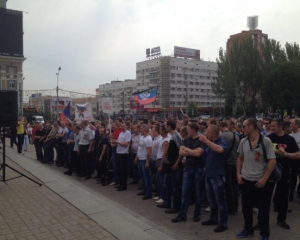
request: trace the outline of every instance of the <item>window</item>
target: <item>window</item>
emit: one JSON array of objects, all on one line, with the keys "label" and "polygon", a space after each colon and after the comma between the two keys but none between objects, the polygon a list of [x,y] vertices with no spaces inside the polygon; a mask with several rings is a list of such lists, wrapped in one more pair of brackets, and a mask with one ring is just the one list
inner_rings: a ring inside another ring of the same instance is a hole
[{"label": "window", "polygon": [[171,98],[175,98],[175,95],[173,94],[171,94]]},{"label": "window", "polygon": [[177,91],[181,91],[181,88],[177,88]]},{"label": "window", "polygon": [[177,105],[181,105],[181,102],[177,102]]},{"label": "window", "polygon": [[193,75],[189,75],[190,78],[193,78]]},{"label": "window", "polygon": [[188,96],[192,99],[193,97],[194,99],[194,95],[193,95]]},{"label": "window", "polygon": [[212,84],[208,83],[206,85],[210,86]]},{"label": "window", "polygon": [[175,84],[175,81],[173,80],[171,80],[171,84]]},{"label": "window", "polygon": [[181,84],[183,82],[181,81],[177,81],[178,84]]},{"label": "window", "polygon": [[16,74],[17,72],[17,68],[13,66],[9,66],[8,68],[7,66],[7,72],[10,74]]},{"label": "window", "polygon": [[9,80],[8,83],[8,89],[15,89],[15,81],[13,80]]},{"label": "window", "polygon": [[175,91],[175,88],[171,88],[171,91]]},{"label": "window", "polygon": [[195,85],[199,85],[199,82],[196,82]]},{"label": "window", "polygon": [[175,77],[175,74],[173,73],[171,73],[171,77]]},{"label": "window", "polygon": [[194,85],[194,83],[193,82],[189,82],[189,85]]},{"label": "window", "polygon": [[183,95],[179,94],[178,93],[177,98],[181,98],[182,96]]},{"label": "window", "polygon": [[190,91],[193,92],[193,88],[191,88]]},{"label": "window", "polygon": [[177,77],[181,77],[181,74],[177,74]]},{"label": "window", "polygon": [[207,79],[210,79],[209,75],[208,77],[207,75]]}]

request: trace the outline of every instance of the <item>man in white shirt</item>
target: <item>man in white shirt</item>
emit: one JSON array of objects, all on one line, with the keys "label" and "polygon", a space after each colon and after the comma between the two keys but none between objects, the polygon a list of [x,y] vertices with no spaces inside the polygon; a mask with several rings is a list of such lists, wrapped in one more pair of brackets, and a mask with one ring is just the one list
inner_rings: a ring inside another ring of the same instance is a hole
[{"label": "man in white shirt", "polygon": [[127,129],[126,124],[123,122],[121,125],[122,132],[119,135],[118,139],[116,140],[112,139],[112,143],[118,146],[116,150],[117,156],[118,172],[119,186],[116,191],[122,191],[127,190],[127,182],[129,153],[129,147],[131,139],[131,134]]},{"label": "man in white shirt", "polygon": [[[160,134],[160,126],[158,125],[154,125],[152,128],[153,145],[152,150],[150,165],[151,175],[155,182],[156,190],[158,187],[156,181],[157,167],[156,169],[157,159],[158,150],[161,140],[162,140],[162,136]],[[158,200],[158,197],[155,197],[154,200]]]},{"label": "man in white shirt", "polygon": [[150,129],[148,125],[144,124],[143,124],[141,128],[141,133],[142,135],[140,139],[138,149],[137,156],[135,160],[135,164],[137,164],[138,162],[139,172],[140,176],[143,181],[143,187],[142,192],[141,192],[136,195],[144,195],[143,200],[151,199],[152,195],[152,190],[150,174],[149,164],[152,151],[152,147],[153,143],[152,139],[149,133]]},{"label": "man in white shirt", "polygon": [[86,180],[91,178],[91,169],[92,155],[91,157],[94,141],[94,136],[93,132],[88,126],[88,122],[84,120],[80,123],[81,129],[79,133],[80,138],[79,143],[79,153],[80,155],[82,172],[80,176],[85,178]]},{"label": "man in white shirt", "polygon": [[129,184],[137,184],[138,182],[139,176],[138,167],[134,162],[135,159],[137,154],[138,146],[141,135],[140,130],[140,125],[136,124],[134,125],[133,126],[133,132],[134,132],[131,136],[131,143],[130,148],[131,150],[130,157],[132,169],[131,169],[133,177],[133,181]]}]

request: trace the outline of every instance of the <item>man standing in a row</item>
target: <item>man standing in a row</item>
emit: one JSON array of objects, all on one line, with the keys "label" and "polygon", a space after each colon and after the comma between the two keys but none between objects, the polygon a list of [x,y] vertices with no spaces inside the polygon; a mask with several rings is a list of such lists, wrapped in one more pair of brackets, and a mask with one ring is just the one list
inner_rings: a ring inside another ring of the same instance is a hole
[{"label": "man standing in a row", "polygon": [[118,146],[117,147],[116,151],[117,155],[118,175],[119,183],[118,191],[122,191],[127,190],[128,167],[129,153],[129,147],[131,139],[131,133],[127,130],[126,125],[123,121],[120,125],[122,131],[119,135],[117,140],[113,140],[112,143]]}]

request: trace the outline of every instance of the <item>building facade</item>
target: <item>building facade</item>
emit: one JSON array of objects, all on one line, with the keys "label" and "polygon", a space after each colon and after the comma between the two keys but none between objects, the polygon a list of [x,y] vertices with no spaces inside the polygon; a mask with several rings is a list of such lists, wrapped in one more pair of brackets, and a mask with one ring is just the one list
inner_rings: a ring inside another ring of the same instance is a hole
[{"label": "building facade", "polygon": [[261,56],[262,56],[262,49],[264,42],[268,39],[268,35],[264,33],[262,33],[262,30],[254,29],[255,30],[243,31],[240,33],[232,35],[231,34],[229,38],[227,41],[226,48],[226,52],[230,51],[229,50],[233,45],[234,40],[244,39],[249,37],[251,36],[254,45],[257,46],[257,49]]},{"label": "building facade", "polygon": [[204,108],[212,108],[220,105],[220,99],[213,93],[211,85],[217,79],[217,64],[218,63],[198,60],[170,57],[161,57],[159,58],[136,63],[136,72],[137,90],[141,90],[156,86],[158,86],[159,92],[156,104],[156,108],[164,109],[169,108],[176,108],[187,109],[188,103],[194,103],[199,109]]},{"label": "building facade", "polygon": [[102,111],[101,106],[102,106],[101,102],[102,103],[101,99],[104,98],[112,98],[114,109],[115,114],[130,114],[132,113],[130,109],[130,101],[133,97],[132,93],[136,91],[137,89],[136,85],[136,81],[131,79],[128,79],[123,81],[117,80],[112,81],[109,83],[101,84],[98,89],[97,87],[98,92],[96,93],[99,97],[99,107],[101,113]]}]

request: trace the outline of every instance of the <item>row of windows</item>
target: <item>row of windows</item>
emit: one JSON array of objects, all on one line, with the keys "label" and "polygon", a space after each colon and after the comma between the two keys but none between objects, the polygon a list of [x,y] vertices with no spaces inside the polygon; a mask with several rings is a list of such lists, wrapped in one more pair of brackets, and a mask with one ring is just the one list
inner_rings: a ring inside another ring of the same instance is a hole
[{"label": "row of windows", "polygon": [[[195,82],[188,82],[188,85],[205,86],[203,85],[211,86],[211,83],[207,82],[208,83],[202,82],[201,83],[197,82],[193,83]],[[173,84],[184,84],[187,82],[183,81],[179,81],[171,80],[170,83]]]},{"label": "row of windows", "polygon": [[211,92],[211,89],[201,89],[187,88],[189,89],[183,88],[176,88],[178,89],[174,88],[171,88],[171,91],[186,91],[191,92],[195,91],[196,92],[200,92],[204,93],[204,92],[208,93]]},{"label": "row of windows", "polygon": [[[210,106],[215,103],[209,102],[193,102],[199,106],[200,104],[200,106],[203,105],[201,106],[206,105]],[[175,105],[181,106],[185,106],[187,104],[184,102],[175,102]]]},{"label": "row of windows", "polygon": [[[7,66],[6,68],[6,72],[9,74],[17,74],[17,67],[13,66]],[[1,71],[1,67],[0,65],[0,69]]]}]

